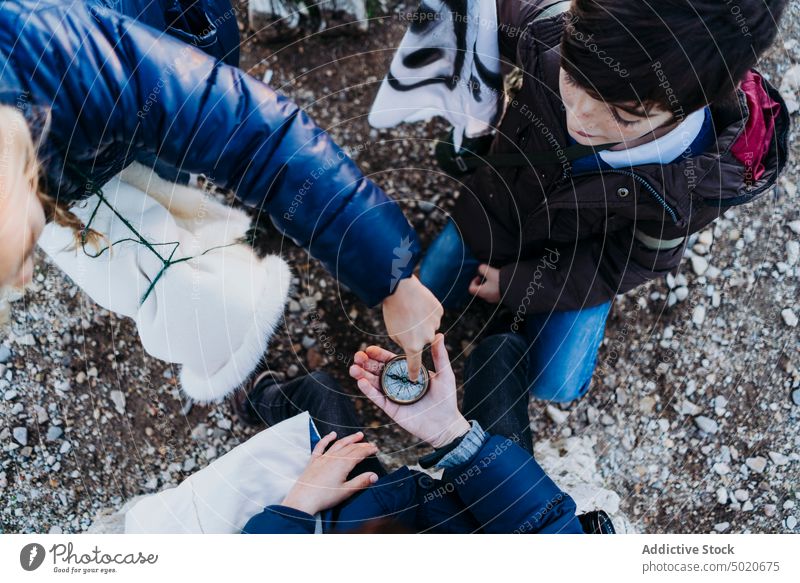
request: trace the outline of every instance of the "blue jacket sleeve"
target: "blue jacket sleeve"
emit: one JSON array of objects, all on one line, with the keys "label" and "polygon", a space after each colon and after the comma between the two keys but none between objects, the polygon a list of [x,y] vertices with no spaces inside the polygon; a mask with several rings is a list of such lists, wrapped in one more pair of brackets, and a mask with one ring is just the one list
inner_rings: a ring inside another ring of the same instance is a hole
[{"label": "blue jacket sleeve", "polygon": [[20,12],[16,28],[6,32],[23,40],[14,44],[18,62],[26,62],[31,70],[17,71],[20,78],[28,79],[37,99],[43,97],[52,104],[52,128],[61,123],[59,139],[72,160],[91,165],[94,152],[118,151],[121,156],[153,155],[182,171],[206,174],[213,182],[233,190],[245,205],[269,215],[275,226],[318,259],[337,278],[369,305],[376,305],[393,292],[398,282],[412,273],[419,256],[419,240],[397,204],[361,173],[351,159],[295,104],[238,69],[219,62],[193,46],[183,43],[107,8],[88,9],[82,2],[64,3],[45,0],[12,3]]},{"label": "blue jacket sleeve", "polygon": [[280,505],[272,505],[267,507],[260,513],[252,517],[242,529],[241,534],[313,534],[315,530],[315,517],[296,509]]},{"label": "blue jacket sleeve", "polygon": [[476,455],[466,463],[446,470],[443,479],[454,484],[455,490],[465,506],[482,526],[485,533],[503,533],[584,534],[577,516],[575,502],[553,482],[531,455],[511,440],[503,437],[491,436]]}]

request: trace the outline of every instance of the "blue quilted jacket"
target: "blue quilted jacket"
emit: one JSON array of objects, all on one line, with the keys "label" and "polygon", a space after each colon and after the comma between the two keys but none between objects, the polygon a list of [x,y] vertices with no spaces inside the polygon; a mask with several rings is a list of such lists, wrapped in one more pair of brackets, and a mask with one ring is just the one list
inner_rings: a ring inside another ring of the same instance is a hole
[{"label": "blue quilted jacket", "polygon": [[232,189],[244,205],[270,216],[275,226],[318,259],[336,277],[370,305],[376,305],[393,291],[398,281],[412,273],[419,256],[419,241],[397,204],[361,173],[343,151],[292,102],[233,66],[238,60],[238,28],[228,0],[0,0],[0,102],[19,108],[27,118],[35,135],[45,135],[40,154],[45,170],[45,188],[53,197],[74,202],[88,195],[87,183],[103,184],[133,160],[173,168],[178,172],[202,173],[221,186]]}]

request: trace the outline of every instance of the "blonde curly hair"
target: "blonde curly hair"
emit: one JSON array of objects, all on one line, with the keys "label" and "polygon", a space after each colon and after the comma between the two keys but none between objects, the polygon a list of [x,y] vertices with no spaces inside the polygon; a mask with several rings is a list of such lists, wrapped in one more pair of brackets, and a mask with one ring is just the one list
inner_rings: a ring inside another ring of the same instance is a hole
[{"label": "blonde curly hair", "polygon": [[55,199],[43,190],[41,176],[42,169],[37,154],[46,131],[41,132],[42,137],[35,143],[26,119],[17,108],[6,105],[0,105],[0,198],[5,198],[17,189],[24,188],[34,191],[43,207],[47,222],[53,222],[61,226],[72,229],[75,234],[75,246],[88,243],[94,245],[98,244],[104,237],[92,229],[87,229],[85,224],[74,214],[69,209],[68,205]]}]

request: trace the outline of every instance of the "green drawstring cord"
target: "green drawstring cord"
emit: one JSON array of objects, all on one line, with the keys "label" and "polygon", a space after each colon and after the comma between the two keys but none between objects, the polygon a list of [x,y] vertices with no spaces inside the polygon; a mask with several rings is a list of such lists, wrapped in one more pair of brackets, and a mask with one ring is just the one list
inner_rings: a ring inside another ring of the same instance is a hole
[{"label": "green drawstring cord", "polygon": [[[170,266],[202,256],[212,251],[240,244],[245,242],[240,238],[231,243],[212,247],[195,256],[186,257],[174,260],[173,257],[180,245],[179,241],[163,243],[151,243],[138,232],[125,217],[120,214],[106,199],[103,195],[101,187],[96,186],[92,179],[78,172],[85,179],[87,191],[97,196],[100,200],[80,233],[81,239],[81,246],[84,253],[91,258],[97,258],[117,244],[131,241],[143,245],[155,255],[162,262],[162,267],[151,282],[140,301],[140,307],[147,300],[155,285]],[[135,236],[121,239],[110,244],[93,254],[86,249],[86,240],[92,224],[102,204],[106,205]],[[173,245],[170,255],[165,258],[157,251],[156,247]]]}]

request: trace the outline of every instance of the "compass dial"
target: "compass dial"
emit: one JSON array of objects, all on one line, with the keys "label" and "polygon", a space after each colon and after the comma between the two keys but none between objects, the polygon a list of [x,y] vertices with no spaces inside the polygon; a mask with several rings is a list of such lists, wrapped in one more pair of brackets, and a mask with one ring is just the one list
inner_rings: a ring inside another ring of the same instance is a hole
[{"label": "compass dial", "polygon": [[394,402],[401,404],[411,404],[421,399],[427,391],[429,384],[429,374],[426,368],[422,365],[417,382],[412,382],[409,377],[407,359],[403,356],[397,356],[386,363],[380,378],[381,387],[385,395]]}]

